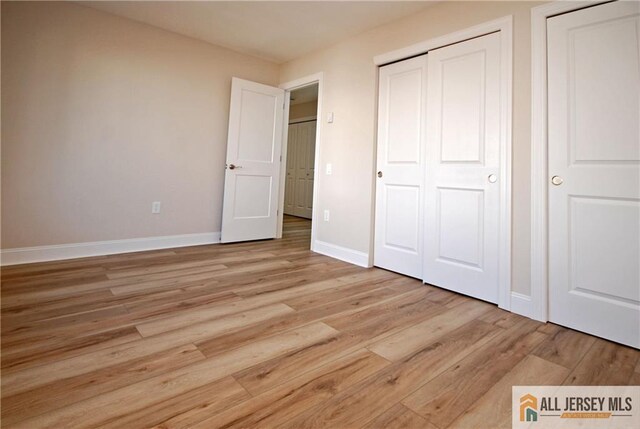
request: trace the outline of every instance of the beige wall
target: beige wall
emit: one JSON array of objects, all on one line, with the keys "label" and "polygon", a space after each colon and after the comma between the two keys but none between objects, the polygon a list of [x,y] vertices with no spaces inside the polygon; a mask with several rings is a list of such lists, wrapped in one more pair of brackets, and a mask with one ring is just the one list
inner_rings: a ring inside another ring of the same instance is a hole
[{"label": "beige wall", "polygon": [[374,175],[376,86],[377,70],[373,63],[374,56],[432,38],[450,33],[484,22],[508,15],[514,15],[514,65],[513,162],[512,289],[529,295],[530,256],[530,8],[540,3],[518,2],[446,2],[431,7],[422,12],[377,28],[342,42],[328,49],[311,54],[283,65],[280,74],[280,81],[285,82],[318,72],[324,72],[323,105],[320,117],[325,117],[327,112],[334,112],[335,118],[332,124],[322,123],[321,166],[329,162],[333,164],[332,176],[320,175],[318,207],[331,210],[331,223],[319,221],[317,225],[317,239],[362,252],[369,252],[371,244],[373,179]]},{"label": "beige wall", "polygon": [[[2,2],[2,245],[7,248],[220,231],[224,165],[231,77],[235,76],[273,85],[278,83],[278,66],[273,64],[149,26],[69,3]],[[162,201],[162,214],[151,215],[152,201]]]},{"label": "beige wall", "polygon": [[[320,164],[333,163],[333,175],[319,175],[319,207],[331,210],[331,223],[317,223],[319,240],[363,252],[370,252],[375,141],[376,68],[372,63],[373,56],[507,15],[514,15],[513,220],[513,290],[529,294],[530,200],[530,8],[539,3],[517,2],[443,2],[402,20],[387,24],[281,66],[259,60],[139,23],[68,3],[2,2],[2,248],[6,248],[218,231],[220,227],[224,163],[231,75],[269,84],[289,81],[321,71],[325,73],[323,113],[335,112],[334,124],[323,123]],[[162,214],[150,214],[151,201],[162,201]]]},{"label": "beige wall", "polygon": [[308,102],[294,105],[290,105],[289,119],[291,120],[301,118],[313,116],[317,116],[317,100]]}]

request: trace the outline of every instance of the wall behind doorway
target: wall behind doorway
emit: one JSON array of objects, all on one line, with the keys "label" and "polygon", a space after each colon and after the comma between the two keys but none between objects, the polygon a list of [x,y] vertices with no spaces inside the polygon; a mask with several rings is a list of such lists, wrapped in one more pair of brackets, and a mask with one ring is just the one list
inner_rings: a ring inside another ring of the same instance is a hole
[{"label": "wall behind doorway", "polygon": [[306,103],[294,104],[290,105],[289,117],[289,121],[297,119],[302,118],[312,117],[317,115],[317,100],[313,101],[307,102]]}]

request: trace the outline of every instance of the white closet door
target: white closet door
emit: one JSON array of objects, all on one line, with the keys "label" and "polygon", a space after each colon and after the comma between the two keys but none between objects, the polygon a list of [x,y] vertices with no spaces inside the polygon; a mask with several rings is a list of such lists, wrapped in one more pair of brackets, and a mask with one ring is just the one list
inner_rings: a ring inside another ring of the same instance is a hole
[{"label": "white closet door", "polygon": [[638,2],[614,2],[550,18],[547,22],[548,36],[548,91],[549,252],[549,318],[553,322],[632,346],[640,348],[640,46],[640,11]]},{"label": "white closet door", "polygon": [[297,136],[298,124],[290,124],[289,127],[287,142],[287,159],[285,187],[285,194],[284,213],[290,215],[294,215],[295,199],[295,182],[296,184],[295,176],[296,170],[295,166],[296,164]]},{"label": "white closet door", "polygon": [[297,124],[296,160],[295,171],[295,192],[294,215],[311,219],[312,213],[313,178],[315,151],[315,137],[316,121],[309,121]]},{"label": "white closet door", "polygon": [[375,244],[374,262],[376,266],[418,278],[422,277],[423,249],[423,222],[424,134],[427,67],[427,56],[425,55],[380,68],[379,91],[378,147],[377,159],[378,175],[376,186]]},{"label": "white closet door", "polygon": [[494,303],[498,302],[498,287],[500,200],[500,74],[500,32],[430,51],[428,55],[428,74],[426,191],[425,262],[423,278],[425,282]]}]

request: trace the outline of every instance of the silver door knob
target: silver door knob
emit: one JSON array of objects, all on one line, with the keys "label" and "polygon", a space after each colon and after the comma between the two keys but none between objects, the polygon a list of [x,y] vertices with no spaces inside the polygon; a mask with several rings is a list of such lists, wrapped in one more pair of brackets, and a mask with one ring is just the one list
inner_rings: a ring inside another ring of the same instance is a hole
[{"label": "silver door knob", "polygon": [[488,181],[491,183],[495,183],[497,180],[497,176],[494,174],[490,174],[488,177]]},{"label": "silver door knob", "polygon": [[383,176],[383,175],[382,171],[378,171],[377,174],[378,178],[382,178]]},{"label": "silver door knob", "polygon": [[231,164],[227,167],[231,170],[242,168],[241,166],[237,166],[233,164]]},{"label": "silver door knob", "polygon": [[563,184],[563,179],[559,176],[553,176],[551,179],[551,183],[556,186]]}]

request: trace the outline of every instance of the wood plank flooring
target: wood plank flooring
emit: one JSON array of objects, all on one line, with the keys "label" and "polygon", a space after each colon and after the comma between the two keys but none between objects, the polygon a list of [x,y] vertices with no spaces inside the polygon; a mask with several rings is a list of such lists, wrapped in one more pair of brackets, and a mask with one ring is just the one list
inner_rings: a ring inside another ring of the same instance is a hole
[{"label": "wood plank flooring", "polygon": [[103,427],[126,428],[277,428],[430,428],[511,427],[511,386],[521,384],[640,384],[640,351],[551,324],[542,324],[498,309],[497,307],[379,269],[363,269],[309,251],[310,221],[286,216],[283,240],[181,248],[2,268],[2,382],[1,427],[68,428]]}]

